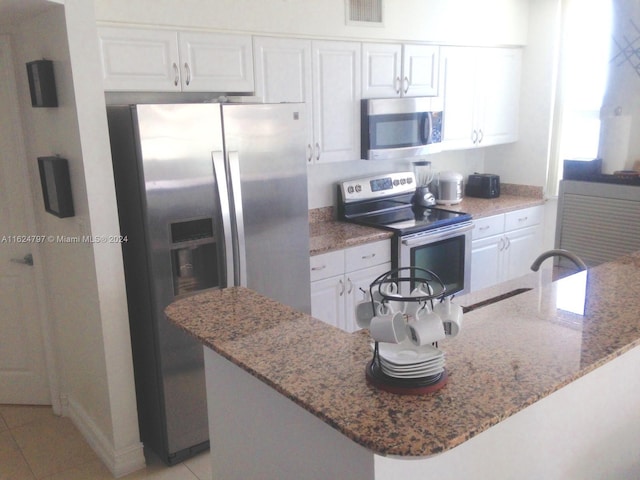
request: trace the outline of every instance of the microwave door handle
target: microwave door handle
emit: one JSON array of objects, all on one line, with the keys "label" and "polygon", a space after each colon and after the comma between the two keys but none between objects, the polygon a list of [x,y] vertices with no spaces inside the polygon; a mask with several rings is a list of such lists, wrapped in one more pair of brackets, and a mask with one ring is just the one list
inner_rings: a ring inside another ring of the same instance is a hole
[{"label": "microwave door handle", "polygon": [[225,286],[229,287],[234,285],[234,258],[233,241],[231,223],[231,214],[226,176],[225,173],[225,166],[224,155],[222,151],[212,151],[212,158],[215,180],[217,185],[218,197],[222,219],[224,252],[225,260],[225,272],[226,282]]},{"label": "microwave door handle", "polygon": [[431,112],[425,112],[423,118],[422,139],[421,139],[423,146],[431,143],[432,139],[433,121]]},{"label": "microwave door handle", "polygon": [[238,276],[236,285],[247,287],[246,253],[246,249],[243,214],[243,209],[241,187],[240,177],[239,152],[235,151],[230,151],[228,155],[231,186],[231,191],[236,227],[236,237],[238,252]]}]

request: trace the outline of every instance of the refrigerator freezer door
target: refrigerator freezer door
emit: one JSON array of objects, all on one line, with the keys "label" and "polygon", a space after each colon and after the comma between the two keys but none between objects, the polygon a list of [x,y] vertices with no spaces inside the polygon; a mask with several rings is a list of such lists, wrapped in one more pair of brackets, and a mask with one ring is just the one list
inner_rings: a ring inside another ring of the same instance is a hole
[{"label": "refrigerator freezer door", "polygon": [[233,210],[241,209],[241,213],[235,216],[243,220],[244,239],[246,264],[246,275],[236,279],[237,283],[310,314],[309,267],[309,242],[307,188],[306,142],[304,125],[306,112],[304,104],[246,105],[228,105],[223,105],[224,135],[231,175],[241,178],[231,178]]}]

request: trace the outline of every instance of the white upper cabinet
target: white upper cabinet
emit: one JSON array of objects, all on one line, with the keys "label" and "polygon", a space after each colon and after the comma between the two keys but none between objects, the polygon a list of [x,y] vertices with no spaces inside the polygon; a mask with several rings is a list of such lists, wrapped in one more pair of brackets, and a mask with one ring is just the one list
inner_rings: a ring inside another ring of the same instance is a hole
[{"label": "white upper cabinet", "polygon": [[255,95],[267,103],[279,103],[283,102],[300,103],[305,103],[307,107],[306,123],[307,153],[307,161],[312,162],[314,158],[314,151],[312,101],[312,77],[311,44],[308,40],[270,37],[254,37],[253,41],[254,53]]},{"label": "white upper cabinet", "polygon": [[362,76],[363,80],[362,93],[363,98],[381,98],[399,96],[437,96],[439,91],[439,46],[403,44],[364,43],[362,47]]},{"label": "white upper cabinet", "polygon": [[313,150],[314,162],[328,162],[360,160],[360,112],[361,90],[361,43],[353,42],[325,41],[312,41],[313,92],[313,119],[314,139]]},{"label": "white upper cabinet", "polygon": [[250,35],[237,35],[188,32],[178,32],[180,60],[183,74],[183,91],[243,92],[254,92],[254,79],[252,49],[252,43]]},{"label": "white upper cabinet", "polygon": [[462,149],[494,145],[516,141],[518,137],[518,123],[521,61],[521,49],[511,48],[443,47],[441,53],[441,67],[443,71],[444,120],[443,125],[443,149]]},{"label": "white upper cabinet", "polygon": [[105,91],[139,91],[162,92],[176,91],[211,92],[252,92],[254,88],[253,77],[252,45],[250,36],[192,32],[104,27],[98,27],[98,33],[100,46],[104,85]]},{"label": "white upper cabinet", "polygon": [[310,121],[308,128],[307,159],[309,163],[344,161],[360,159],[360,44],[355,42],[321,41],[268,37],[254,37],[254,58],[256,82],[256,94],[266,102],[303,102],[307,104]]}]

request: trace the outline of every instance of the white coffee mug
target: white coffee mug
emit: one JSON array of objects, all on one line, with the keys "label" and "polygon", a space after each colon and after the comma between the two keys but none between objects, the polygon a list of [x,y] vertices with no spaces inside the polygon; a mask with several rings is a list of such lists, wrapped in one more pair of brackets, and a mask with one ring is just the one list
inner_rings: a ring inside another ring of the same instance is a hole
[{"label": "white coffee mug", "polygon": [[445,333],[447,337],[454,337],[459,334],[462,324],[462,319],[463,315],[462,306],[451,303],[450,297],[446,297],[443,302],[438,304],[434,307],[434,311],[440,316],[444,325]]},{"label": "white coffee mug", "polygon": [[421,346],[431,344],[445,338],[445,331],[443,323],[440,317],[436,313],[430,312],[428,313],[420,314],[417,321],[407,323],[407,334],[410,340],[414,345]]},{"label": "white coffee mug", "polygon": [[373,339],[379,342],[394,343],[398,343],[406,338],[406,325],[403,313],[398,311],[397,313],[382,315],[377,315],[372,318],[369,327],[370,334]]},{"label": "white coffee mug", "polygon": [[373,302],[369,299],[365,299],[357,304],[355,313],[356,319],[356,323],[359,328],[369,328],[372,319],[376,314],[381,303],[377,301],[373,301]]}]

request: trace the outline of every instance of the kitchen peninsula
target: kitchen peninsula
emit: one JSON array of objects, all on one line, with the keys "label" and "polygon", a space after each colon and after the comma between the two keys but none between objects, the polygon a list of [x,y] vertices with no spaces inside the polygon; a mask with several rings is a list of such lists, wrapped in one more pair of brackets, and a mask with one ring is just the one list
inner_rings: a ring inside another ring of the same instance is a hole
[{"label": "kitchen peninsula", "polygon": [[170,319],[205,344],[213,478],[354,479],[543,478],[547,479],[636,478],[640,475],[640,374],[640,253],[635,253],[467,313],[461,334],[439,345],[446,355],[447,385],[437,393],[421,396],[397,395],[374,389],[365,379],[365,365],[371,357],[370,339],[365,331],[349,334],[241,287],[208,292],[176,301],[165,310]]}]

